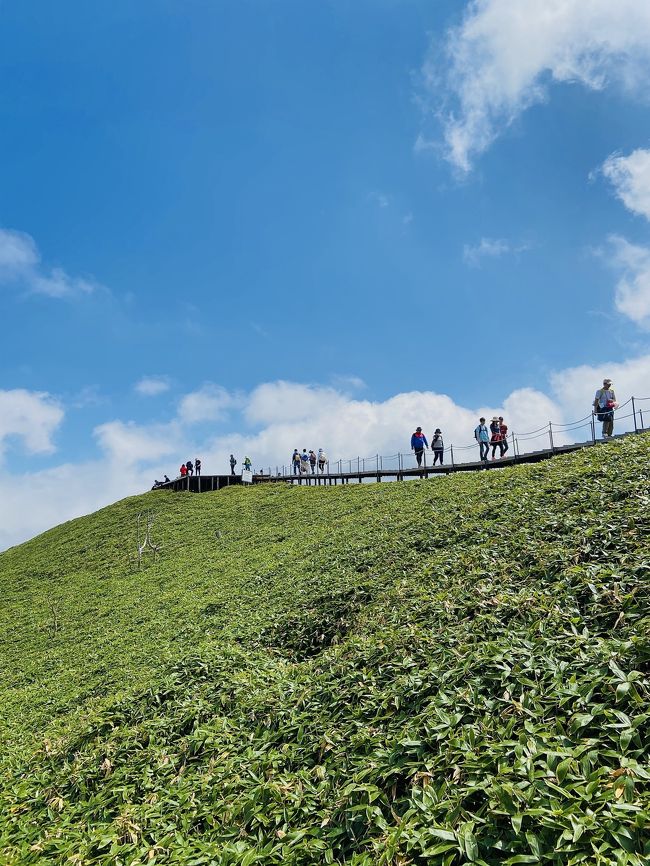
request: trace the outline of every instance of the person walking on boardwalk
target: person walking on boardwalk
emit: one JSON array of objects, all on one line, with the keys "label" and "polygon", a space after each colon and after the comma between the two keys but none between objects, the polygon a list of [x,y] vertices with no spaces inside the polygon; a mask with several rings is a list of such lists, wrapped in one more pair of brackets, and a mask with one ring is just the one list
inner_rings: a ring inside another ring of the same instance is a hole
[{"label": "person walking on boardwalk", "polygon": [[424,450],[428,447],[428,443],[426,437],[422,432],[422,428],[418,426],[412,435],[411,440],[411,448],[414,452],[418,467],[421,466]]},{"label": "person walking on boardwalk", "polygon": [[479,423],[475,429],[474,436],[479,445],[480,453],[480,460],[487,463],[487,459],[489,450],[489,434],[485,422],[485,418],[481,417]]},{"label": "person walking on boardwalk", "polygon": [[191,460],[186,461],[186,466],[187,472],[190,476],[193,475],[194,468]]},{"label": "person walking on boardwalk", "polygon": [[292,464],[293,474],[296,475],[300,473],[300,454],[298,450],[294,449],[291,460]]},{"label": "person walking on boardwalk", "polygon": [[444,443],[442,433],[439,427],[433,432],[431,447],[434,453],[433,465],[435,466],[438,461],[443,466],[444,450]]},{"label": "person walking on boardwalk", "polygon": [[245,456],[243,462],[243,468],[246,472],[251,471],[252,467],[252,463],[251,459],[247,456]]},{"label": "person walking on boardwalk", "polygon": [[492,460],[494,460],[497,448],[500,450],[501,438],[501,431],[499,419],[495,416],[491,419],[490,430],[490,443],[492,447]]},{"label": "person walking on boardwalk", "polygon": [[509,448],[507,439],[508,431],[508,426],[504,422],[503,416],[499,416],[499,420],[501,437],[500,443],[501,457],[503,457]]},{"label": "person walking on boardwalk", "polygon": [[229,460],[230,468],[230,472],[231,476],[235,476],[235,466],[237,465],[237,461],[234,456],[235,455],[231,454]]},{"label": "person walking on boardwalk", "polygon": [[309,462],[309,456],[306,449],[303,449],[303,451],[300,455],[300,470],[302,474],[308,474]]},{"label": "person walking on boardwalk", "polygon": [[613,435],[614,415],[614,411],[618,406],[613,388],[611,379],[605,378],[603,381],[603,387],[596,391],[593,406],[593,410],[599,422],[602,422],[602,435],[603,439],[609,438]]},{"label": "person walking on boardwalk", "polygon": [[199,458],[195,458],[194,465],[195,472],[197,476],[201,476],[201,459]]},{"label": "person walking on boardwalk", "polygon": [[309,452],[309,459],[311,474],[315,474],[317,458],[315,453],[312,449]]},{"label": "person walking on boardwalk", "polygon": [[324,473],[327,460],[326,454],[322,448],[319,448],[318,455],[318,467],[320,474]]}]

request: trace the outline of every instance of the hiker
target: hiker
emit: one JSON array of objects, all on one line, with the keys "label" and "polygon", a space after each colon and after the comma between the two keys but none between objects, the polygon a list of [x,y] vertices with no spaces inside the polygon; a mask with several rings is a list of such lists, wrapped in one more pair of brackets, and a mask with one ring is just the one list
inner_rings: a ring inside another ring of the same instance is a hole
[{"label": "hiker", "polygon": [[480,448],[480,460],[486,462],[487,460],[489,449],[489,435],[488,430],[485,424],[486,419],[481,416],[479,423],[475,429],[474,436]]},{"label": "hiker", "polygon": [[499,421],[501,437],[500,443],[501,457],[503,458],[509,447],[507,439],[508,431],[508,426],[504,422],[503,416],[499,416],[498,421]]},{"label": "hiker", "polygon": [[303,474],[308,474],[309,456],[305,448],[299,456],[300,460],[300,472]]},{"label": "hiker", "polygon": [[315,474],[317,458],[315,453],[312,449],[309,452],[309,461],[311,470],[311,474]]},{"label": "hiker", "polygon": [[441,465],[443,465],[444,451],[444,442],[440,428],[436,428],[432,437],[432,442],[431,447],[434,453],[433,465],[435,466],[438,459]]},{"label": "hiker", "polygon": [[151,489],[153,490],[157,489],[163,485],[163,482],[160,481],[156,479],[155,478],[154,483]]},{"label": "hiker", "polygon": [[170,483],[170,479],[169,478],[165,473],[164,478],[164,483]]},{"label": "hiker", "polygon": [[182,464],[179,471],[180,471],[180,476],[184,478],[187,474],[187,468],[185,464]]},{"label": "hiker", "polygon": [[422,457],[424,453],[424,449],[428,447],[428,443],[426,437],[422,432],[422,428],[418,426],[413,434],[411,438],[411,449],[414,451],[418,467],[421,467]]},{"label": "hiker", "polygon": [[318,467],[320,474],[324,473],[327,460],[326,454],[322,448],[319,448],[318,455]]},{"label": "hiker", "polygon": [[230,468],[231,472],[231,476],[235,476],[235,467],[237,464],[237,462],[233,454],[231,454],[229,460]]},{"label": "hiker", "polygon": [[294,449],[291,460],[293,470],[293,474],[295,475],[299,474],[300,470],[300,454],[298,450]]},{"label": "hiker", "polygon": [[501,432],[500,423],[498,417],[494,416],[491,421],[490,426],[490,443],[492,447],[492,460],[494,460],[497,448],[500,450],[501,436]]},{"label": "hiker", "polygon": [[246,471],[251,471],[252,466],[252,462],[248,456],[245,456],[243,462],[243,469]]},{"label": "hiker", "polygon": [[194,465],[195,472],[197,476],[201,476],[201,459],[199,458],[195,458]]},{"label": "hiker", "polygon": [[193,464],[191,460],[188,460],[186,464],[187,473],[191,476],[193,473],[194,469]]},{"label": "hiker", "polygon": [[618,406],[613,388],[611,379],[605,378],[603,381],[603,387],[596,391],[593,406],[593,411],[596,416],[598,421],[602,423],[602,438],[605,439],[613,436],[614,411]]}]

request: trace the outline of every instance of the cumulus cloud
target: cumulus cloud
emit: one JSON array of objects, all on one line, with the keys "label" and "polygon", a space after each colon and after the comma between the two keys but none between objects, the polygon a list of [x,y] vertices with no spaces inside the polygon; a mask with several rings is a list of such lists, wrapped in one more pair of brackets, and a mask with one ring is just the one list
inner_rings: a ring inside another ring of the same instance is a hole
[{"label": "cumulus cloud", "polygon": [[51,438],[63,420],[64,412],[58,402],[47,393],[30,391],[21,389],[0,390],[0,458],[6,449],[8,440],[15,438],[21,442],[26,452],[32,454],[50,454],[56,449]]},{"label": "cumulus cloud", "polygon": [[47,268],[43,266],[38,248],[33,238],[28,234],[8,229],[0,229],[0,286],[16,286],[31,294],[40,294],[55,298],[72,297],[91,293],[97,288],[97,284],[85,278],[72,277],[59,267]]},{"label": "cumulus cloud", "polygon": [[602,166],[603,175],[613,184],[617,196],[631,212],[641,215],[650,221],[650,150],[641,148],[635,150],[627,156],[612,153]]},{"label": "cumulus cloud", "polygon": [[134,389],[137,393],[143,396],[157,396],[169,390],[170,386],[168,378],[164,376],[144,376],[135,384]]},{"label": "cumulus cloud", "polygon": [[525,251],[530,248],[528,244],[516,244],[504,239],[500,239],[482,238],[478,244],[474,245],[465,244],[463,248],[463,259],[470,267],[479,267],[484,259],[488,258],[499,258],[509,254],[517,254]]},{"label": "cumulus cloud", "polygon": [[[445,156],[455,166],[465,172],[470,170],[473,159],[489,147],[501,131],[529,107],[546,99],[551,83],[578,83],[590,89],[601,89],[614,82],[632,91],[642,91],[650,63],[650,4],[634,0],[471,0],[461,24],[449,32],[444,46],[432,45],[431,53],[422,70],[425,89],[442,122]],[[439,104],[439,93],[446,94],[446,104]],[[431,144],[420,137],[418,147],[425,147]]]},{"label": "cumulus cloud", "polygon": [[178,414],[180,420],[186,424],[194,424],[211,421],[216,421],[225,417],[229,409],[237,405],[237,397],[220,386],[212,384],[206,384],[196,391],[189,393],[183,397],[179,405]]}]

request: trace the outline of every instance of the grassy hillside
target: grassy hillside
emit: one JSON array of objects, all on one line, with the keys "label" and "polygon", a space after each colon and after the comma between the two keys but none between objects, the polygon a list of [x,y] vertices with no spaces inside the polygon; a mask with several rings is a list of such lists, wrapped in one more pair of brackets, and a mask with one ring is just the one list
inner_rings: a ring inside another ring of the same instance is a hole
[{"label": "grassy hillside", "polygon": [[[269,485],[202,495],[148,493],[61,526],[1,555],[0,699],[1,703],[0,864],[356,864],[600,864],[643,866],[650,858],[649,674],[650,438],[636,437],[533,466],[417,482],[311,489]],[[136,515],[155,509],[153,540],[163,546],[155,563],[149,552],[139,570],[136,554]]]}]

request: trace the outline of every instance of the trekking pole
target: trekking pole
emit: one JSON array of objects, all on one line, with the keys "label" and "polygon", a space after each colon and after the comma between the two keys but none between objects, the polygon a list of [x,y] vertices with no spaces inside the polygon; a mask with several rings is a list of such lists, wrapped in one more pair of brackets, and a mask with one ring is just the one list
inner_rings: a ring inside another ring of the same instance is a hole
[{"label": "trekking pole", "polygon": [[594,444],[596,443],[595,424],[595,416],[593,411],[592,410],[591,417],[591,425],[592,439],[592,443]]}]

